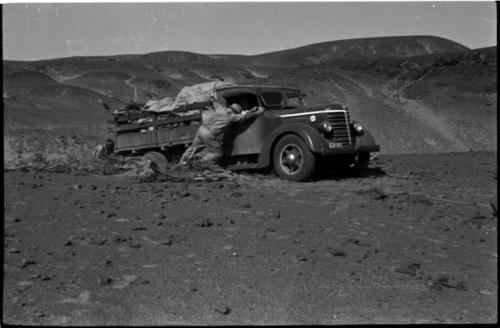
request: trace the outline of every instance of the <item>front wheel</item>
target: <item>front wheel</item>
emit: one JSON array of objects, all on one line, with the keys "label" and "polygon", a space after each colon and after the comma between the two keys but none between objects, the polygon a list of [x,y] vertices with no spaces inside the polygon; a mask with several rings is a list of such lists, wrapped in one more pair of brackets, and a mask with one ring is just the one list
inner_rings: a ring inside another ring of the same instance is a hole
[{"label": "front wheel", "polygon": [[295,135],[287,135],[280,139],[275,148],[273,156],[273,165],[278,175],[282,178],[295,181],[303,181],[308,179],[313,173],[315,166],[315,156],[301,138]]},{"label": "front wheel", "polygon": [[354,174],[362,176],[368,174],[368,169],[370,158],[370,153],[361,153],[359,154],[358,154],[353,168]]}]

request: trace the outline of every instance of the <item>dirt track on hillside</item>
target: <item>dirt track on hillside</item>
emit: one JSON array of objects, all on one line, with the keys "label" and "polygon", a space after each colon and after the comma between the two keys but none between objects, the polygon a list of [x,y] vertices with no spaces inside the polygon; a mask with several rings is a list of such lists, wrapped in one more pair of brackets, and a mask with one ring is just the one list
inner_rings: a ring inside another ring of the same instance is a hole
[{"label": "dirt track on hillside", "polygon": [[209,182],[183,181],[138,182],[130,177],[67,174],[32,171],[5,171],[4,267],[3,318],[4,323],[68,325],[247,324],[451,323],[497,322],[497,219],[495,214],[497,191],[497,154],[468,152],[455,154],[380,156],[371,166],[371,175],[361,178],[346,178],[323,175],[310,182],[296,183],[261,174],[242,174],[236,179]]}]

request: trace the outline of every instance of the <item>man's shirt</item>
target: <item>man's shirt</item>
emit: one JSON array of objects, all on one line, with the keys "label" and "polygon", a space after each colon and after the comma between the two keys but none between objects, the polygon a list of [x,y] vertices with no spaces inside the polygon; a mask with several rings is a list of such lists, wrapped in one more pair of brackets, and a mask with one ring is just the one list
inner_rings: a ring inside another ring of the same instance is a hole
[{"label": "man's shirt", "polygon": [[245,111],[239,114],[234,113],[231,108],[228,108],[216,101],[213,102],[214,110],[212,113],[208,113],[205,118],[203,125],[206,127],[216,135],[222,134],[227,126],[234,122],[238,122],[253,115],[249,112]]}]

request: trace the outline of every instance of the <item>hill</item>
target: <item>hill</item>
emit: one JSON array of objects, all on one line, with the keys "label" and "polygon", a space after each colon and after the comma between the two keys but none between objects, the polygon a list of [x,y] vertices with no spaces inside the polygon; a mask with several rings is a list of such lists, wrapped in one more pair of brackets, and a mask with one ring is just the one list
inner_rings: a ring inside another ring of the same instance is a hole
[{"label": "hill", "polygon": [[302,47],[253,56],[250,61],[256,64],[298,66],[313,64],[317,64],[336,59],[354,58],[368,60],[381,58],[404,57],[461,51],[468,50],[468,48],[455,42],[441,38],[430,36],[406,36],[404,37],[391,37],[369,38],[354,39],[325,42]]}]

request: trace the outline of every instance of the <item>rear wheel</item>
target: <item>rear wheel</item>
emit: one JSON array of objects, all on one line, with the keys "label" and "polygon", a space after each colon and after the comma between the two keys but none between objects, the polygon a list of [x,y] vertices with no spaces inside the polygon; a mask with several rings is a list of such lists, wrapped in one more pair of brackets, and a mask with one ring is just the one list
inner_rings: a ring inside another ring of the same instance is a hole
[{"label": "rear wheel", "polygon": [[273,161],[274,167],[279,176],[288,180],[299,181],[303,181],[309,178],[313,172],[315,167],[315,156],[301,138],[295,135],[287,135],[280,139],[275,148],[273,156]]},{"label": "rear wheel", "polygon": [[157,173],[166,174],[167,172],[167,167],[168,161],[165,155],[159,152],[154,151],[150,151],[143,155],[143,157],[151,162],[151,167],[153,171]]}]

